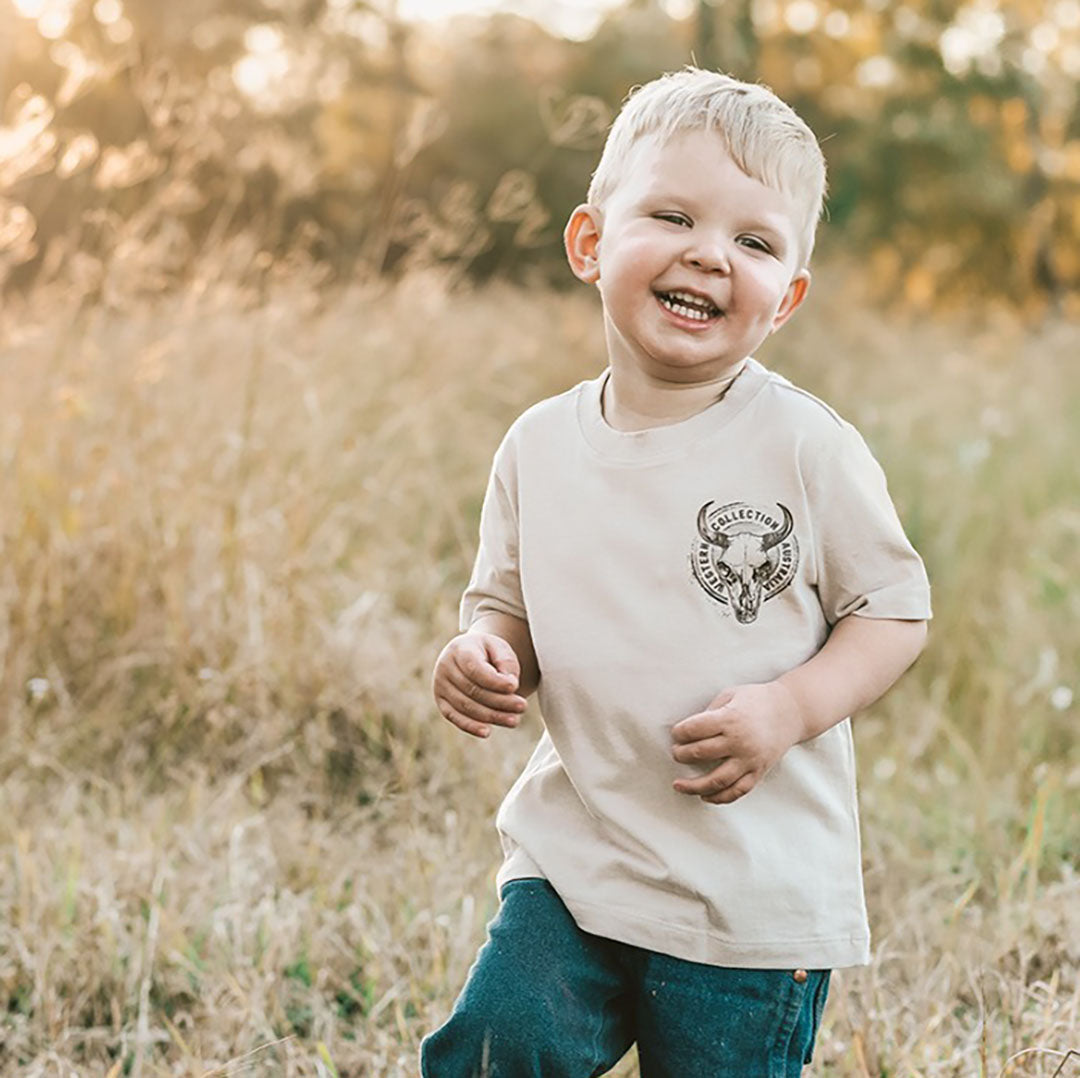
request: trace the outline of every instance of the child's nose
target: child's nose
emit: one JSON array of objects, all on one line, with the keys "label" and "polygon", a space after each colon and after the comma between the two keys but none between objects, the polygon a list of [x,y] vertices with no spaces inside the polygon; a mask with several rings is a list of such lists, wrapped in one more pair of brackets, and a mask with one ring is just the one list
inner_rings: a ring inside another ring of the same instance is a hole
[{"label": "child's nose", "polygon": [[721,272],[726,274],[730,272],[730,261],[726,245],[722,240],[701,237],[686,250],[684,260],[695,268],[707,272]]}]

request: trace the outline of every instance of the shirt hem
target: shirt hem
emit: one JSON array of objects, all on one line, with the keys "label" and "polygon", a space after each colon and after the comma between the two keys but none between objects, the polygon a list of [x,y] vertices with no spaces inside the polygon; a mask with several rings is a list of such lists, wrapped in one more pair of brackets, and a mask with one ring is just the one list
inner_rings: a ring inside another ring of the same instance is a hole
[{"label": "shirt hem", "polygon": [[842,937],[748,942],[731,940],[720,936],[628,914],[560,895],[577,924],[585,932],[615,941],[651,950],[691,962],[735,968],[786,969],[794,968],[833,969],[867,965],[870,960],[870,933]]}]

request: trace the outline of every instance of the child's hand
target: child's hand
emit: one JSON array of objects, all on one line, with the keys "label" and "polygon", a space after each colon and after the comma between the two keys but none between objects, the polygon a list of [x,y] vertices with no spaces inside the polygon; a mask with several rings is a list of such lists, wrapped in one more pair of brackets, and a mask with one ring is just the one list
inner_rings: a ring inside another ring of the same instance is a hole
[{"label": "child's hand", "polygon": [[434,667],[432,688],[440,713],[458,728],[476,737],[485,738],[490,736],[490,726],[516,727],[526,706],[526,700],[518,694],[520,667],[516,654],[508,642],[493,634],[470,632],[456,637],[449,642],[439,656]]},{"label": "child's hand", "polygon": [[718,763],[714,769],[698,778],[676,780],[673,788],[682,793],[697,795],[710,804],[729,804],[748,793],[792,745],[801,740],[802,720],[798,703],[790,690],[777,682],[738,686],[724,691],[714,699],[706,710],[682,720],[673,727],[673,758],[680,763]]}]

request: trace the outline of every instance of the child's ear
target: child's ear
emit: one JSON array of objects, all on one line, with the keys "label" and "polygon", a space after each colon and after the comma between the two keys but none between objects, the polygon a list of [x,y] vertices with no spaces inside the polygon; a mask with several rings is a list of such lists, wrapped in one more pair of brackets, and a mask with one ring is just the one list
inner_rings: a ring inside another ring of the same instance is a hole
[{"label": "child's ear", "polygon": [[595,283],[600,277],[599,260],[599,244],[601,232],[601,215],[598,208],[589,204],[581,204],[572,212],[564,232],[564,242],[568,260],[572,270],[579,279],[587,283]]},{"label": "child's ear", "polygon": [[773,319],[770,332],[774,332],[782,326],[794,313],[804,300],[808,290],[811,278],[808,270],[803,269],[796,274],[789,285]]}]

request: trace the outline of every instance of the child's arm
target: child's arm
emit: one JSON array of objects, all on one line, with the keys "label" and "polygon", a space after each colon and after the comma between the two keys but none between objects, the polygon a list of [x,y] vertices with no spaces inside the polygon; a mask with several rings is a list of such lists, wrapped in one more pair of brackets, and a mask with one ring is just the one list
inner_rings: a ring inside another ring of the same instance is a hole
[{"label": "child's arm", "polygon": [[926,622],[867,618],[850,615],[838,621],[822,649],[808,661],[769,683],[737,686],[720,693],[706,710],[683,720],[673,727],[674,758],[681,763],[719,762],[717,767],[699,778],[676,780],[675,789],[715,804],[730,803],[749,792],[790,747],[821,734],[846,717],[876,701],[914,661],[924,646],[927,631]]},{"label": "child's arm", "polygon": [[466,632],[452,639],[438,656],[433,673],[432,689],[440,712],[445,718],[463,731],[482,738],[489,736],[491,726],[516,727],[526,706],[525,698],[535,690],[539,681],[539,671],[528,623],[522,619],[500,612],[489,612],[478,617]]}]

